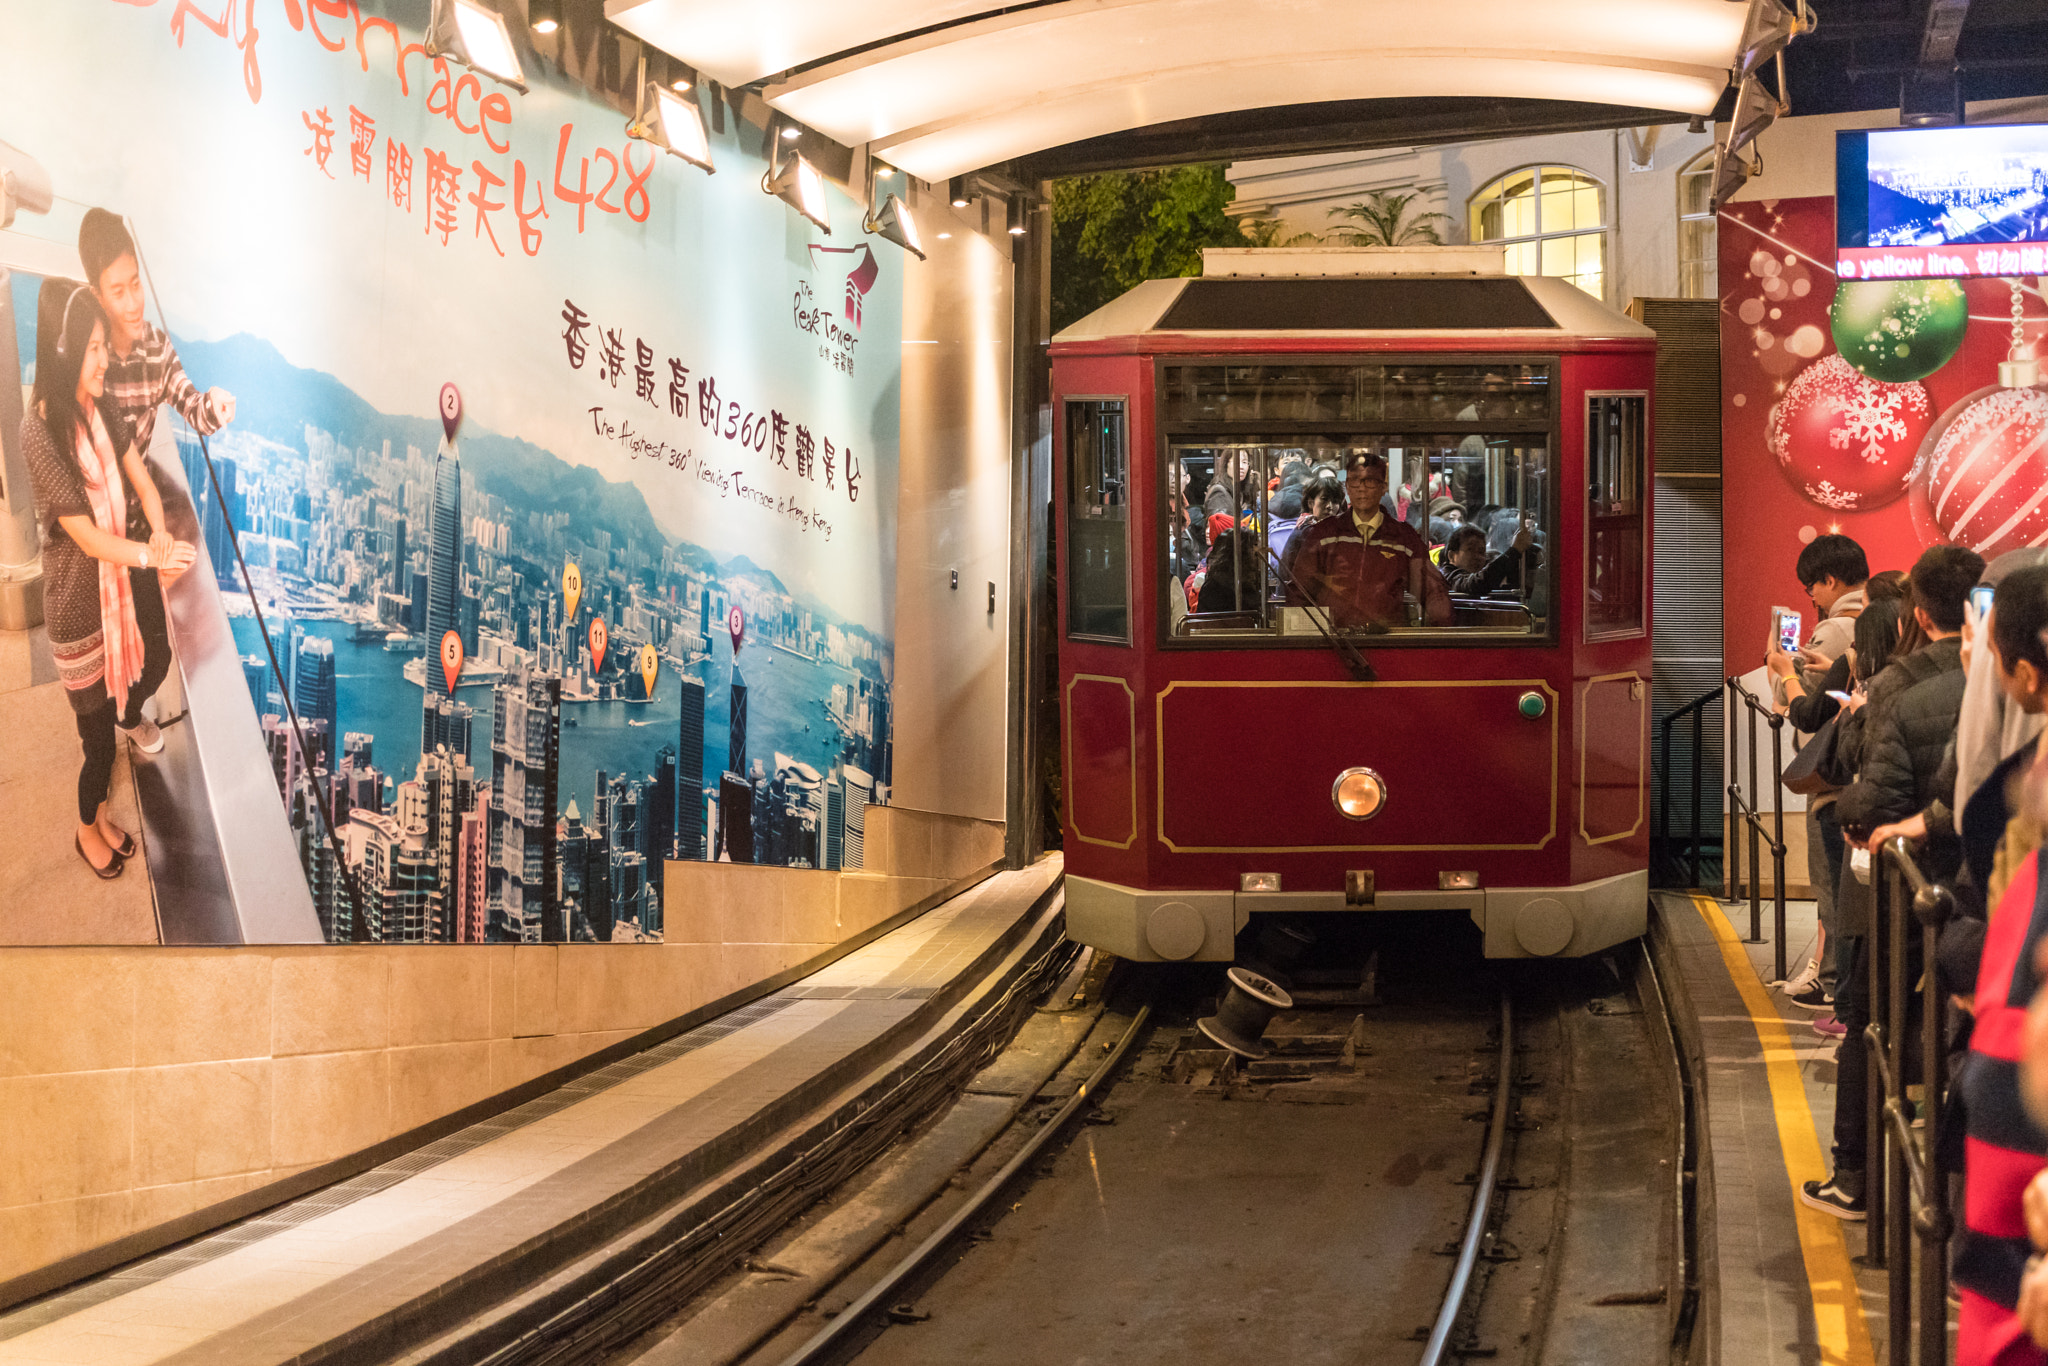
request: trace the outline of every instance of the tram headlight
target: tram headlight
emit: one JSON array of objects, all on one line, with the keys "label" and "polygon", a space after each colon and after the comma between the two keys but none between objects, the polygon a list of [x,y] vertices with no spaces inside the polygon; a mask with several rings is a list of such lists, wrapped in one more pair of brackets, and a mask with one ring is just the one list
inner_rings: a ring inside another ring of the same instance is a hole
[{"label": "tram headlight", "polygon": [[1332,800],[1339,812],[1348,818],[1361,821],[1374,817],[1384,808],[1387,795],[1384,781],[1376,771],[1367,767],[1352,767],[1341,773],[1333,785]]}]

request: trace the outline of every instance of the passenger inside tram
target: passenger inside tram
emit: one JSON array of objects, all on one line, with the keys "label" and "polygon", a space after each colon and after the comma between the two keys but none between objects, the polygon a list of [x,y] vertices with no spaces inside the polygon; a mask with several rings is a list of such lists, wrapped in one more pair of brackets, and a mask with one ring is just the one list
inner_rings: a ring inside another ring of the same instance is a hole
[{"label": "passenger inside tram", "polygon": [[1346,459],[1345,476],[1350,516],[1324,518],[1303,534],[1287,601],[1324,607],[1338,627],[1406,626],[1411,623],[1409,603],[1420,604],[1422,620],[1431,625],[1450,625],[1451,607],[1443,582],[1427,558],[1427,548],[1413,528],[1389,515],[1381,503],[1388,490],[1387,459],[1375,451],[1356,451]]},{"label": "passenger inside tram", "polygon": [[[1450,594],[1460,597],[1484,597],[1504,589],[1519,589],[1528,577],[1525,566],[1540,563],[1540,551],[1535,548],[1533,519],[1524,519],[1498,551],[1491,550],[1492,532],[1478,524],[1457,526],[1447,543],[1443,571]],[[1509,509],[1510,527],[1515,514]]]}]

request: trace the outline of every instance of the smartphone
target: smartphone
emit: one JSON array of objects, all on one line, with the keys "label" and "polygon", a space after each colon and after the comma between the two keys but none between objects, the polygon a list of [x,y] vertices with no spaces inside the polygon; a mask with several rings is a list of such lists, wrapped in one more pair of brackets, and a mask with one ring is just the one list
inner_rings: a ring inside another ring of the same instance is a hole
[{"label": "smartphone", "polygon": [[1996,588],[1991,585],[1979,584],[1970,589],[1969,600],[1975,612],[1975,619],[1980,623],[1990,613]]},{"label": "smartphone", "polygon": [[1851,700],[1851,695],[1847,692],[1835,690],[1828,690],[1826,695],[1841,704],[1847,706]]},{"label": "smartphone", "polygon": [[1792,609],[1781,607],[1773,607],[1773,642],[1777,648],[1789,654],[1799,650],[1803,636],[1803,626],[1800,614]]}]

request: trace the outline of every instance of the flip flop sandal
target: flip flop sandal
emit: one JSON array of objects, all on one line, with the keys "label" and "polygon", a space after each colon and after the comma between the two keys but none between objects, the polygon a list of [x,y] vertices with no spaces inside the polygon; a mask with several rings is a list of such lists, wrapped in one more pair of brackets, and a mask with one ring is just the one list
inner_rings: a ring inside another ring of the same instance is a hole
[{"label": "flip flop sandal", "polygon": [[110,843],[109,847],[115,855],[124,860],[130,859],[135,855],[137,847],[135,839],[132,833],[122,830],[123,843],[119,846],[114,846]]},{"label": "flip flop sandal", "polygon": [[105,868],[94,865],[88,856],[84,853],[80,837],[74,834],[74,846],[80,858],[97,877],[103,880],[113,880],[121,875],[124,865],[124,861],[117,853]]}]

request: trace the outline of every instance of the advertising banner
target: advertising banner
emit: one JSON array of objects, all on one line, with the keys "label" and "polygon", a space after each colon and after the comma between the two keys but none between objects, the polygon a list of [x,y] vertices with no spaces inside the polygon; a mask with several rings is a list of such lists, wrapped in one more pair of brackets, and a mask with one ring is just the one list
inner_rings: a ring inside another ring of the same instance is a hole
[{"label": "advertising banner", "polygon": [[618,942],[661,938],[664,860],[713,859],[797,867],[858,867],[865,806],[887,801],[892,778],[891,701],[902,255],[860,229],[863,206],[828,187],[829,234],[763,188],[779,140],[701,93],[715,174],[627,133],[628,117],[516,35],[525,92],[425,52],[428,2],[360,6],[353,0],[0,0],[0,144],[13,217],[0,239],[22,408],[0,403],[6,450],[0,580],[34,581],[15,620],[0,606],[0,812],[27,852],[0,879],[0,942]]}]

